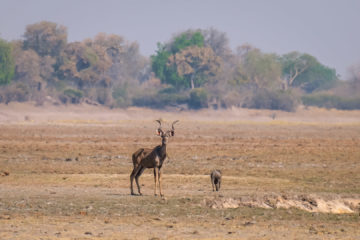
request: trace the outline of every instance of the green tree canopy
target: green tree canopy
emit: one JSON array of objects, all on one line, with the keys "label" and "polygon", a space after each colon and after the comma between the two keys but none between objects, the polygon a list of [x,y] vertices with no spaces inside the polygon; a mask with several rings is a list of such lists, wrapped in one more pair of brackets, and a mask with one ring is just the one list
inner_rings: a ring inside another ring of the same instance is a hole
[{"label": "green tree canopy", "polygon": [[[207,81],[209,76],[213,76],[219,68],[221,61],[215,54],[212,48],[205,46],[205,39],[203,33],[199,30],[195,31],[193,30],[189,30],[175,36],[168,44],[158,44],[158,49],[155,55],[151,56],[152,69],[156,76],[164,83],[173,85],[177,90],[200,87]],[[213,38],[209,42],[215,44],[215,39],[221,39],[213,34],[207,34]],[[222,46],[219,40],[218,41],[217,45]]]},{"label": "green tree canopy", "polygon": [[15,65],[14,60],[12,54],[12,49],[11,44],[10,44],[5,41],[1,39],[0,40],[0,85],[10,83],[14,75]]},{"label": "green tree canopy", "polygon": [[170,47],[172,54],[175,54],[181,50],[185,48],[190,46],[194,46],[203,47],[204,45],[204,38],[201,32],[199,31],[194,32],[190,31],[186,31],[188,32],[183,33],[176,37],[175,38]]},{"label": "green tree canopy", "polygon": [[297,78],[295,79],[294,84],[295,86],[299,86],[307,92],[310,93],[316,90],[321,90],[328,89],[334,86],[338,79],[337,77],[336,70],[325,66],[318,62],[317,63],[312,66],[311,66],[302,74]]},{"label": "green tree canopy", "polygon": [[280,61],[282,65],[282,75],[283,81],[285,88],[292,87],[300,87],[308,92],[311,92],[317,89],[325,89],[331,87],[337,80],[336,71],[321,64],[315,57],[308,54],[302,54],[298,52],[291,52],[280,57]]},{"label": "green tree canopy", "polygon": [[284,86],[285,88],[292,87],[294,80],[312,65],[314,65],[316,61],[316,59],[312,56],[308,54],[301,54],[298,52],[294,51],[284,55],[280,58],[280,61],[282,65],[282,70],[284,82]]}]

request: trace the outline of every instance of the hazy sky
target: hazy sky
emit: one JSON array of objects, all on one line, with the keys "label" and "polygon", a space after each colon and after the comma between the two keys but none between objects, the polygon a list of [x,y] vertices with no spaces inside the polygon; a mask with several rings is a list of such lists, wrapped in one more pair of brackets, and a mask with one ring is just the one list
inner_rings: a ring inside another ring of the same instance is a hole
[{"label": "hazy sky", "polygon": [[91,38],[100,32],[111,33],[119,35],[130,41],[138,41],[142,55],[150,56],[155,53],[157,42],[167,42],[173,34],[189,29],[208,28],[213,27],[227,34],[232,50],[245,43],[249,43],[265,52],[273,52],[281,54],[293,51],[305,52],[317,57],[319,61],[328,66],[336,69],[338,73],[345,77],[349,66],[360,63],[360,0],[220,0],[91,0],[0,0],[0,37],[8,40],[21,39],[25,31],[26,25],[36,23],[43,20],[55,22],[68,27],[68,42],[81,41],[86,38]]}]

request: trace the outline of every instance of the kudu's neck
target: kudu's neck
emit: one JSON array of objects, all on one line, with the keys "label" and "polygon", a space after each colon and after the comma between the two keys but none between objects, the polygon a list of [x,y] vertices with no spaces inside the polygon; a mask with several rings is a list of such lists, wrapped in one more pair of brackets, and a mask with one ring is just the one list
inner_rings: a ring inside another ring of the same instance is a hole
[{"label": "kudu's neck", "polygon": [[160,154],[161,156],[165,156],[166,155],[166,151],[167,143],[162,142],[162,144],[160,146]]}]

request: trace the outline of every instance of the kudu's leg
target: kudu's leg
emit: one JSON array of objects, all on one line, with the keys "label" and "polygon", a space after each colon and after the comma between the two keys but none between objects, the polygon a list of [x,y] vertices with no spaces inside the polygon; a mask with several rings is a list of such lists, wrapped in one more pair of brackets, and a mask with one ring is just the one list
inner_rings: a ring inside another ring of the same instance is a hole
[{"label": "kudu's leg", "polygon": [[154,195],[157,196],[157,188],[159,177],[159,170],[156,166],[154,169],[154,178],[155,184]]},{"label": "kudu's leg", "polygon": [[219,182],[218,178],[215,178],[214,180],[216,191],[220,190],[219,189]]},{"label": "kudu's leg", "polygon": [[213,176],[211,176],[211,180],[213,192],[214,190],[215,192],[214,187],[215,187],[214,184],[214,180]]},{"label": "kudu's leg", "polygon": [[137,167],[135,165],[134,168],[130,176],[130,185],[131,195],[135,195],[133,191],[133,181],[136,174]]},{"label": "kudu's leg", "polygon": [[142,195],[140,188],[139,182],[138,180],[141,175],[145,169],[145,168],[140,165],[137,170],[135,175],[135,179],[137,186],[139,195]]},{"label": "kudu's leg", "polygon": [[162,190],[162,183],[161,185],[162,181],[162,171],[160,167],[159,172],[159,176],[158,180],[159,182],[160,196],[163,197]]}]

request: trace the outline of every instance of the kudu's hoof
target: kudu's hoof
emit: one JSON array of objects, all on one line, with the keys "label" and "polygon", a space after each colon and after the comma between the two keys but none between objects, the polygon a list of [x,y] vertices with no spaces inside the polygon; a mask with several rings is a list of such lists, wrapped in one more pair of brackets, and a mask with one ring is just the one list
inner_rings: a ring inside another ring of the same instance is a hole
[{"label": "kudu's hoof", "polygon": [[132,192],[131,195],[134,196],[141,196],[142,194],[143,193],[136,194]]}]

